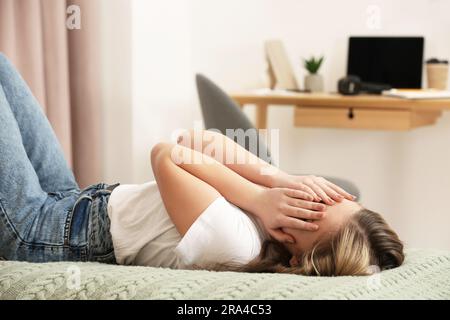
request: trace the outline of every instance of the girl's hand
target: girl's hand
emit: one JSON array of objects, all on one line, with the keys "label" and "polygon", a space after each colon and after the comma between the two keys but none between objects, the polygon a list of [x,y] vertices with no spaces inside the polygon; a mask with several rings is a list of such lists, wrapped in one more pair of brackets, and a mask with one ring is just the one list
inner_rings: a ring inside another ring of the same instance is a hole
[{"label": "girl's hand", "polygon": [[290,235],[282,231],[281,228],[291,228],[303,230],[314,231],[318,229],[318,225],[306,221],[322,219],[325,215],[326,205],[317,202],[313,202],[314,198],[306,192],[300,190],[285,188],[269,188],[261,190],[252,202],[254,204],[252,212],[260,219],[268,232],[272,237],[281,242],[295,243],[295,239]]},{"label": "girl's hand", "polygon": [[296,176],[282,173],[274,177],[273,186],[294,189],[303,191],[314,197],[314,201],[318,202],[322,201],[328,205],[332,205],[336,202],[341,202],[344,198],[352,201],[356,199],[356,197],[350,194],[338,186],[321,177],[311,175],[305,176]]}]

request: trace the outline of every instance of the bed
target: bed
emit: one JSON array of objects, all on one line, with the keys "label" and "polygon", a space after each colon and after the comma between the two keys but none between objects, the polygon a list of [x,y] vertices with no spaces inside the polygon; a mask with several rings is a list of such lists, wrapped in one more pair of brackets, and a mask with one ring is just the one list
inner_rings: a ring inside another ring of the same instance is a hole
[{"label": "bed", "polygon": [[128,266],[118,266],[95,263],[76,263],[64,262],[39,264],[22,262],[0,261],[0,299],[450,299],[450,252],[445,251],[416,249],[407,251],[404,266],[367,277],[310,277],[280,274],[246,274],[242,273],[177,270],[159,268]]}]

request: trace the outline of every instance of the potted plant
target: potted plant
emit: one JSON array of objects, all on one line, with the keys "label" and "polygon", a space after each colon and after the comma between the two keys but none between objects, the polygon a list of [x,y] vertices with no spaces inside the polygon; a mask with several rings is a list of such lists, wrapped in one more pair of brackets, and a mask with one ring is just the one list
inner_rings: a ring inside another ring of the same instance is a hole
[{"label": "potted plant", "polygon": [[320,68],[324,59],[323,55],[322,57],[318,58],[312,57],[309,59],[304,59],[304,67],[310,74],[305,76],[305,90],[312,92],[322,92],[324,89],[324,83],[322,75],[318,74]]}]

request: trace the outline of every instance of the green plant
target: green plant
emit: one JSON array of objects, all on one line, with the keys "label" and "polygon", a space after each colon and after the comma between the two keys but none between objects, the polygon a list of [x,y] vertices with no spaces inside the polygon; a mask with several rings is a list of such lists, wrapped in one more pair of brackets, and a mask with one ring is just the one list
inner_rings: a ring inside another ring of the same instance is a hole
[{"label": "green plant", "polygon": [[322,57],[321,57],[317,59],[313,57],[312,57],[309,59],[303,59],[304,61],[304,66],[307,71],[311,74],[316,74],[318,71],[324,59],[323,55]]}]

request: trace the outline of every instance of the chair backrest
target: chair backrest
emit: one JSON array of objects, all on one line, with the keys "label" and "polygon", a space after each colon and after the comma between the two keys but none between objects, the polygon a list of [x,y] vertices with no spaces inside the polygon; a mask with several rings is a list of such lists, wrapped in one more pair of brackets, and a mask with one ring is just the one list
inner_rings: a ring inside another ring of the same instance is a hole
[{"label": "chair backrest", "polygon": [[[225,92],[209,79],[203,75],[197,73],[196,80],[197,88],[203,117],[205,129],[218,129],[222,134],[226,135],[226,129],[242,129],[246,131],[249,129],[255,129],[251,122],[236,103]],[[270,155],[265,144],[260,139],[257,134],[257,139],[259,147],[258,151],[255,154],[267,162],[271,163]],[[236,142],[241,144],[245,148],[250,151],[256,151],[249,147],[249,139],[246,139],[245,142],[239,141],[234,137]]]}]

